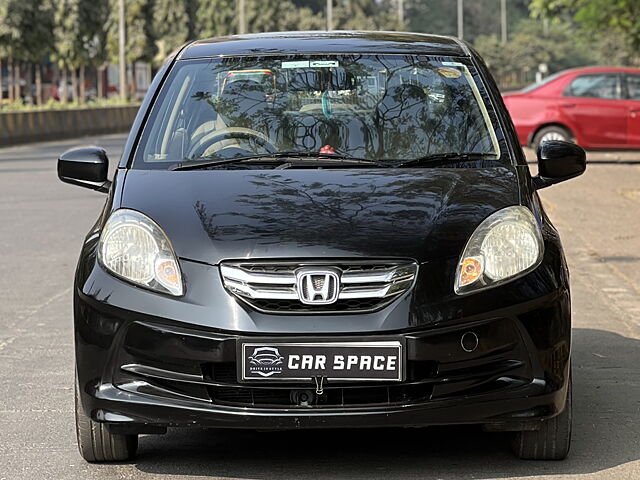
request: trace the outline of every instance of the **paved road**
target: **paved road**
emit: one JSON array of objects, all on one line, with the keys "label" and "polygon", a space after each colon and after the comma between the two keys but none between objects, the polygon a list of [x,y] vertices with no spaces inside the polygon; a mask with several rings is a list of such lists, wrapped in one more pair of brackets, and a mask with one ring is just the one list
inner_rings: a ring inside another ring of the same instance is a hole
[{"label": "paved road", "polygon": [[[506,449],[504,435],[484,433],[474,428],[444,428],[420,430],[397,430],[222,434],[215,431],[170,431],[165,437],[142,437],[137,461],[127,464],[104,466],[86,464],[77,454],[73,429],[71,302],[72,274],[83,236],[90,227],[104,199],[100,194],[62,184],[55,179],[55,155],[74,144],[96,142],[106,147],[113,161],[118,158],[124,139],[121,135],[0,149],[0,479],[157,478],[161,479],[206,477],[267,479],[340,478],[362,479],[385,478],[615,478],[640,479],[640,165],[591,164],[586,176],[543,191],[544,200],[563,238],[572,271],[574,323],[575,429],[571,458],[563,462],[524,462],[514,459]],[[640,159],[640,154],[607,154],[598,159]]]}]

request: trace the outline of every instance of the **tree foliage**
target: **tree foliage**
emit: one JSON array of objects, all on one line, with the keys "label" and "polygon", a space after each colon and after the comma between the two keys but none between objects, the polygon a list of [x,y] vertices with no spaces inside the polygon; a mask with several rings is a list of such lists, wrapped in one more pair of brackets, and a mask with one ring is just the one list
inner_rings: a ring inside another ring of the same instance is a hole
[{"label": "tree foliage", "polygon": [[313,30],[324,29],[326,25],[326,21],[324,15],[316,14],[308,7],[298,7],[290,0],[245,0],[245,4],[247,9],[247,31],[252,32],[285,31],[290,30]]},{"label": "tree foliage", "polygon": [[557,18],[565,14],[571,15],[574,20],[588,31],[600,35],[603,31],[621,34],[626,40],[628,49],[633,52],[637,52],[640,47],[640,1],[636,0],[532,0],[531,8],[534,15],[550,18]]},{"label": "tree foliage", "polygon": [[195,30],[195,22],[197,5],[196,0],[185,0],[181,3],[174,0],[155,0],[153,11],[154,36],[157,40],[157,44],[159,57],[163,58],[169,53],[189,40],[194,38]]},{"label": "tree foliage", "polygon": [[109,0],[59,0],[52,3],[54,24],[53,28],[54,50],[54,56],[61,67],[72,68],[89,65],[98,65],[104,62],[107,56],[107,42],[105,25],[109,17]]},{"label": "tree foliage", "polygon": [[507,44],[501,43],[497,35],[484,35],[477,38],[474,46],[482,56],[496,78],[503,84],[518,86],[532,77],[534,72],[538,70],[539,64],[546,64],[550,73],[586,64],[593,63],[593,55],[587,44],[575,36],[575,30],[570,24],[564,23],[551,24],[545,34],[541,31],[539,21],[529,19],[521,21],[510,40]]},{"label": "tree foliage", "polygon": [[[126,61],[132,63],[140,61],[145,62],[151,62],[156,54],[157,50],[154,28],[154,0],[125,0],[126,45],[125,50]],[[109,57],[112,62],[117,63],[119,47],[118,39],[119,19],[118,0],[110,0],[111,8],[111,13],[108,24],[108,49]]]},{"label": "tree foliage", "polygon": [[[457,2],[450,0],[414,0],[404,2],[408,5],[406,15],[409,30],[428,33],[451,35],[457,35]],[[500,35],[500,0],[466,0],[464,4],[464,39],[473,42],[481,35]],[[528,6],[531,0],[508,0],[507,4],[508,22],[507,28],[509,32],[513,31],[521,20],[529,16]]]},{"label": "tree foliage", "polygon": [[402,26],[399,26],[395,6],[397,0],[381,0],[377,2],[371,2],[367,0],[350,0],[339,2],[334,11],[334,28],[347,30],[351,29],[360,30],[403,30]]},{"label": "tree foliage", "polygon": [[196,10],[196,15],[195,24],[197,36],[205,38],[230,35],[237,31],[236,0],[198,0]]},{"label": "tree foliage", "polygon": [[[551,71],[588,63],[615,64],[640,63],[640,0],[511,0],[507,1],[509,42],[500,43],[500,0],[469,0],[464,2],[464,38],[474,44],[499,78],[517,82],[536,70],[540,63],[546,63]],[[47,55],[62,67],[70,69],[118,61],[118,0],[0,0],[0,57],[24,63],[40,63]],[[124,0],[126,9],[126,63],[141,61],[158,64],[171,52],[186,42],[198,38],[231,35],[238,32],[238,0]],[[453,0],[405,0],[405,23],[399,26],[397,14],[397,0],[333,0],[333,29],[403,30],[457,35],[457,2]],[[247,32],[326,29],[326,0],[245,0]],[[543,18],[548,28],[543,29]]]},{"label": "tree foliage", "polygon": [[27,62],[39,62],[53,50],[52,32],[53,28],[53,16],[50,2],[43,2],[39,0],[3,0],[0,4],[0,54],[10,57],[16,60]]}]

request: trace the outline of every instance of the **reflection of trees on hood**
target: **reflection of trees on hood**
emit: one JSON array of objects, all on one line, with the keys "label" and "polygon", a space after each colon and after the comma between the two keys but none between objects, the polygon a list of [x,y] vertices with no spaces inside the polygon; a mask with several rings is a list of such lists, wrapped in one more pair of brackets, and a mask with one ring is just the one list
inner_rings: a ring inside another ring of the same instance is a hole
[{"label": "reflection of trees on hood", "polygon": [[[199,201],[194,206],[203,228],[213,241],[257,241],[263,244],[277,244],[283,240],[303,246],[316,245],[320,242],[330,248],[348,248],[376,252],[388,246],[391,233],[397,243],[390,255],[407,257],[417,236],[427,240],[434,228],[446,213],[449,235],[461,220],[468,221],[470,208],[481,212],[486,203],[477,199],[495,197],[498,189],[492,188],[498,181],[507,184],[514,179],[510,174],[495,175],[495,169],[472,169],[476,183],[488,187],[474,190],[464,197],[464,203],[452,203],[453,191],[461,186],[470,185],[463,177],[465,170],[449,170],[438,182],[429,182],[429,176],[416,175],[409,172],[389,176],[387,172],[339,172],[340,182],[300,180],[272,172],[250,174],[248,182],[254,187],[248,194],[240,194],[221,208]],[[457,227],[468,231],[469,225],[463,224]],[[458,220],[456,212],[462,213]]]}]

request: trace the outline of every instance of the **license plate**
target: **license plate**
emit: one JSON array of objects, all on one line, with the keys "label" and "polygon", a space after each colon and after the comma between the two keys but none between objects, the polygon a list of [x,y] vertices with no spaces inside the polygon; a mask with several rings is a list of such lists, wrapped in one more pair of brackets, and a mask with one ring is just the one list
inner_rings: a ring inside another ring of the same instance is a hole
[{"label": "license plate", "polygon": [[238,377],[240,381],[307,381],[320,376],[327,380],[358,381],[402,381],[404,377],[404,367],[403,344],[398,341],[378,341],[376,342],[324,342],[320,343],[272,342],[240,342],[240,356]]}]

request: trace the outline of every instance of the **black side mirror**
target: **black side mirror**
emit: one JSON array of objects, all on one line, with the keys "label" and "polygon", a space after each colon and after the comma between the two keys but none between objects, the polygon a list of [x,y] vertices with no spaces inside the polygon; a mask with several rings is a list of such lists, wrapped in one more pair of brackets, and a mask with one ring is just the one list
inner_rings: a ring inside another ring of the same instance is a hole
[{"label": "black side mirror", "polygon": [[538,166],[538,175],[533,178],[533,182],[534,188],[539,189],[573,178],[582,174],[586,169],[586,153],[581,147],[571,142],[559,141],[554,140],[541,143],[537,150]]},{"label": "black side mirror", "polygon": [[88,188],[101,192],[107,193],[112,183],[107,180],[108,170],[108,158],[104,149],[97,147],[83,147],[69,150],[65,152],[58,158],[57,169],[59,179],[63,182]]}]

